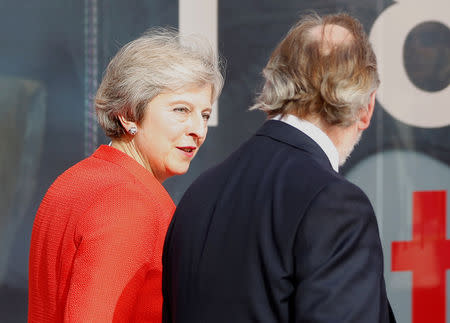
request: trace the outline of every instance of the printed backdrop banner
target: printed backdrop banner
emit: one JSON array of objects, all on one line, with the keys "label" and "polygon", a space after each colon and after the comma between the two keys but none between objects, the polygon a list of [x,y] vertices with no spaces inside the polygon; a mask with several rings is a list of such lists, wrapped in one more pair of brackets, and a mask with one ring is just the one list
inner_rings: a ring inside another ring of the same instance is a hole
[{"label": "printed backdrop banner", "polygon": [[27,308],[27,272],[30,237],[34,215],[46,190],[59,174],[107,141],[95,122],[92,101],[103,71],[110,59],[120,47],[152,26],[176,26],[183,32],[203,31],[226,60],[226,83],[212,119],[207,139],[187,174],[167,180],[164,184],[177,203],[190,183],[203,171],[222,160],[252,134],[266,118],[261,112],[249,112],[248,108],[262,85],[261,72],[272,50],[300,15],[313,10],[321,14],[346,11],[360,19],[369,34],[379,61],[381,84],[377,94],[377,103],[372,123],[350,159],[341,171],[347,178],[362,187],[371,200],[377,215],[385,255],[385,275],[388,293],[399,323],[450,323],[449,271],[450,267],[450,223],[447,219],[450,194],[450,2],[446,0],[268,0],[261,1],[241,0],[94,0],[74,1],[64,0],[14,1],[0,0],[0,37],[2,44],[0,55],[0,133],[4,142],[0,146],[1,175],[0,220],[0,316],[2,322],[26,322]]}]

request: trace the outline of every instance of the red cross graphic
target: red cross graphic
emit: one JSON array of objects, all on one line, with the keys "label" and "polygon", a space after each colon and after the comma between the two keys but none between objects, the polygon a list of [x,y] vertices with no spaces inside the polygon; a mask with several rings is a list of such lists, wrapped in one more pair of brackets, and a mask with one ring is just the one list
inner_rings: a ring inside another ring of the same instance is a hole
[{"label": "red cross graphic", "polygon": [[412,241],[392,242],[392,271],[412,271],[413,275],[412,298],[412,323],[446,323],[446,269],[450,269],[450,240],[446,240],[446,191],[413,192],[413,236]]}]

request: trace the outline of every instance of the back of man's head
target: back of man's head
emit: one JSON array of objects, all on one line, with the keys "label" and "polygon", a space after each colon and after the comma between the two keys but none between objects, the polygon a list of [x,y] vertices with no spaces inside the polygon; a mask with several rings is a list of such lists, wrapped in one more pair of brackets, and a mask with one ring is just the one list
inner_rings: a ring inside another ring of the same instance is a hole
[{"label": "back of man's head", "polygon": [[359,110],[367,106],[370,101],[370,95],[378,87],[379,81],[376,58],[363,27],[359,21],[346,14],[336,14],[322,17],[315,15],[309,15],[302,18],[289,32],[276,48],[263,72],[265,79],[265,84],[262,92],[257,99],[253,109],[260,109],[264,111],[270,116],[289,113],[302,118],[318,118],[329,125],[348,126],[357,120]]}]

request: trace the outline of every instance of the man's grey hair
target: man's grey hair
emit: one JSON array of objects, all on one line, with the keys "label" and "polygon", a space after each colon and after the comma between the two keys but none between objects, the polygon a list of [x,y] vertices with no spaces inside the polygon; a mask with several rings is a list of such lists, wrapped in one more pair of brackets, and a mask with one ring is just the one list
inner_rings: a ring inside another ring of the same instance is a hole
[{"label": "man's grey hair", "polygon": [[[360,109],[369,105],[371,93],[379,86],[379,79],[376,58],[367,36],[360,22],[347,14],[338,14],[321,17],[316,14],[311,14],[304,17],[292,28],[276,48],[263,72],[265,83],[262,91],[251,109],[259,109],[265,111],[270,117],[279,114],[291,113],[301,118],[309,116],[319,117],[329,125],[347,126],[356,121]],[[326,38],[324,31],[326,26],[337,26],[345,28],[349,33],[347,41],[332,43]],[[319,27],[321,31],[321,36],[316,37],[312,30]]]}]

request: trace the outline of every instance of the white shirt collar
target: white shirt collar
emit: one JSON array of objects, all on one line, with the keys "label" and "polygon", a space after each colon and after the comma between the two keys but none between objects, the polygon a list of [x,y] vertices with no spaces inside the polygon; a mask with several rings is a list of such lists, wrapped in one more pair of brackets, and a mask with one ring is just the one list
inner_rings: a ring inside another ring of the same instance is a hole
[{"label": "white shirt collar", "polygon": [[290,114],[285,114],[282,119],[280,114],[272,118],[274,120],[278,120],[286,123],[296,128],[304,133],[317,143],[326,154],[331,164],[333,169],[337,172],[339,167],[339,155],[337,149],[329,137],[318,127],[311,123],[307,121]]}]

